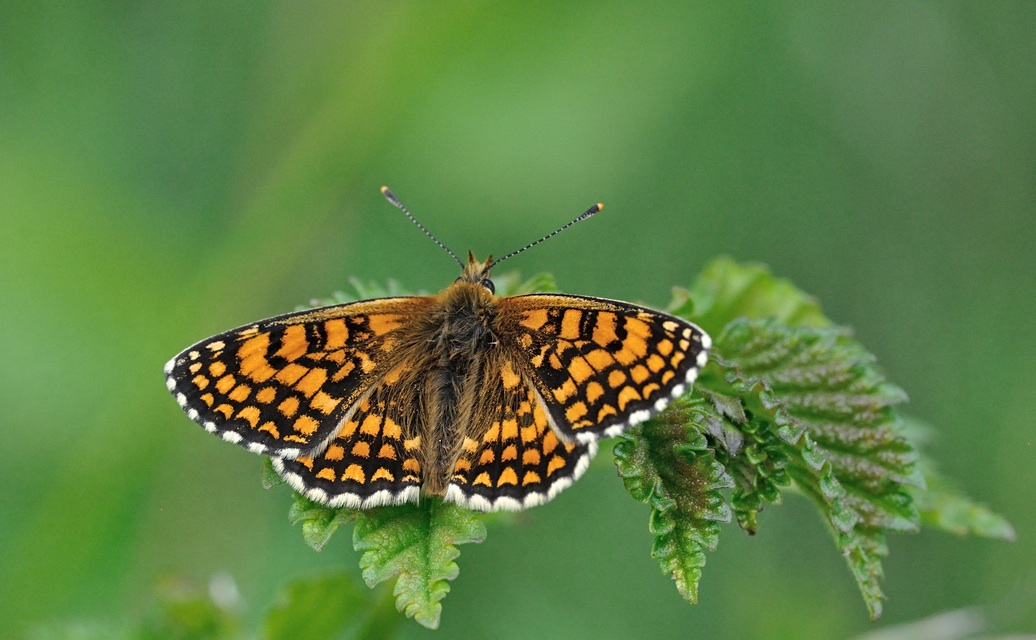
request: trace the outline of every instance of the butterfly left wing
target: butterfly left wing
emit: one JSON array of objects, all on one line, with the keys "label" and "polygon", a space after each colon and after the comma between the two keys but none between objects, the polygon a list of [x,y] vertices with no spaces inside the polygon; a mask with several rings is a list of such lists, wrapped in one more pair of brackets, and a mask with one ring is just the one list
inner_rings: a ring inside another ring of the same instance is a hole
[{"label": "butterfly left wing", "polygon": [[358,509],[418,501],[422,480],[420,415],[412,409],[420,405],[416,396],[420,393],[419,373],[408,363],[400,363],[363,397],[348,409],[336,434],[323,451],[294,459],[273,458],[274,468],[295,490],[313,500],[335,507],[345,506]]},{"label": "butterfly left wing", "polygon": [[711,341],[707,333],[684,319],[624,302],[561,294],[535,294],[500,299],[499,333],[504,349],[521,355],[515,363],[523,367],[521,374],[531,380],[555,429],[563,439],[585,443],[614,436],[662,411],[672,400],[687,391],[706,362]]},{"label": "butterfly left wing", "polygon": [[428,297],[405,297],[370,300],[286,314],[222,333],[186,349],[166,364],[167,386],[187,415],[206,429],[255,453],[290,459],[308,452],[319,452],[337,430],[346,411],[390,370],[400,355],[402,334],[410,321],[435,302]]}]

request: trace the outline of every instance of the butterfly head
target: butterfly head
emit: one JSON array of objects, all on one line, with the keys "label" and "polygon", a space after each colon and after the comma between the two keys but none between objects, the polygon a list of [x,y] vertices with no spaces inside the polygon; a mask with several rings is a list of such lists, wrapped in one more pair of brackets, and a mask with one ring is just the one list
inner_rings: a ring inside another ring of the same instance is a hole
[{"label": "butterfly head", "polygon": [[467,265],[463,267],[461,275],[456,281],[456,283],[464,282],[473,283],[480,286],[485,289],[491,294],[495,294],[495,287],[490,277],[490,270],[493,264],[493,257],[488,255],[486,261],[480,261],[469,251]]}]

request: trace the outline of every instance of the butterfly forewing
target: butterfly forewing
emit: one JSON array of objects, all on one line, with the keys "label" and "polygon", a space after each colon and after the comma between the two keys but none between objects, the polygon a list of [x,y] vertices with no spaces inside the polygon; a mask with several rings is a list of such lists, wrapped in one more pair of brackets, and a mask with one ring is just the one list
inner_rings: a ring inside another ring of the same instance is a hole
[{"label": "butterfly forewing", "polygon": [[290,458],[309,452],[320,452],[335,433],[346,411],[394,365],[393,353],[402,328],[409,326],[411,318],[434,302],[428,298],[410,297],[367,301],[286,314],[223,333],[186,349],[166,365],[167,385],[189,417],[209,431],[258,453]]},{"label": "butterfly forewing", "polygon": [[555,294],[535,294],[502,299],[500,303],[502,333],[517,356],[515,361],[524,366],[523,374],[531,379],[561,436],[566,439],[588,442],[618,434],[630,426],[642,422],[665,408],[670,401],[688,389],[705,363],[710,342],[709,337],[695,325],[682,319],[627,303],[596,298]]}]

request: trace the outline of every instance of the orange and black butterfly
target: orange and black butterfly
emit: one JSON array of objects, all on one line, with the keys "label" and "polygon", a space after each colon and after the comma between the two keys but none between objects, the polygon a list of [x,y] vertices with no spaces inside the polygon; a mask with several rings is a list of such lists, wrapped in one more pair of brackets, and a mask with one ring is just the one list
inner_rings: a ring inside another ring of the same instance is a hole
[{"label": "orange and black butterfly", "polygon": [[[437,295],[375,299],[285,314],[222,333],[186,349],[166,364],[167,386],[189,417],[206,429],[253,452],[272,457],[274,468],[293,488],[313,500],[333,506],[362,508],[418,501],[422,493],[477,510],[519,510],[547,502],[585,472],[600,439],[614,436],[660,412],[675,398],[687,392],[707,359],[710,337],[687,320],[624,302],[559,293],[495,297],[489,270],[504,259],[480,262],[469,254],[466,265],[436,239],[462,266],[461,276]],[[382,193],[433,239],[386,187]],[[597,213],[602,205],[596,205],[564,228]]]}]

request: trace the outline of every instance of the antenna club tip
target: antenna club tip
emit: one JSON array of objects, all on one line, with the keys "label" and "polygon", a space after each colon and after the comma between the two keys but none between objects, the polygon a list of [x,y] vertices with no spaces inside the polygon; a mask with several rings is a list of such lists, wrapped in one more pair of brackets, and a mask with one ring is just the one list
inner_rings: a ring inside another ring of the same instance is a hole
[{"label": "antenna club tip", "polygon": [[604,207],[603,203],[596,203],[580,216],[576,221],[579,221],[587,219],[595,215],[603,209]]},{"label": "antenna club tip", "polygon": [[381,186],[380,191],[385,198],[391,203],[398,208],[403,209],[402,204],[391,190],[386,186]]}]

